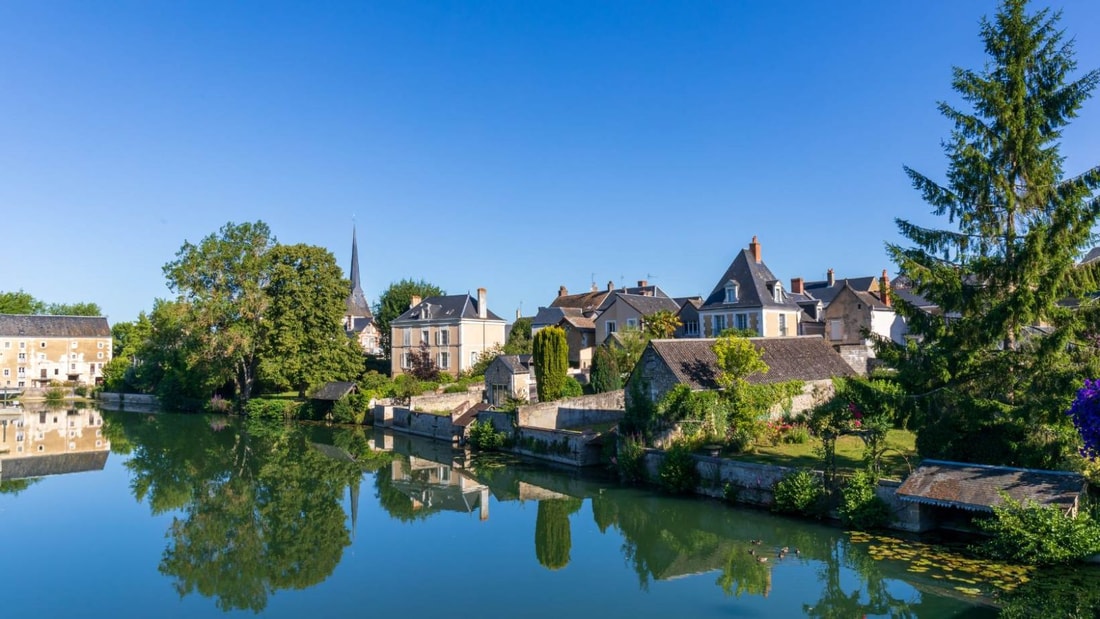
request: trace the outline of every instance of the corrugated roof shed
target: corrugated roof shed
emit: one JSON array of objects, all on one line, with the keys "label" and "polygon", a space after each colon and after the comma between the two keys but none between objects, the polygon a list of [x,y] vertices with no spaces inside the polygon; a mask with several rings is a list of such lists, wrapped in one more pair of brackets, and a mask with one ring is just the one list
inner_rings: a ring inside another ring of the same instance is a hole
[{"label": "corrugated roof shed", "polygon": [[1085,478],[1077,473],[1016,468],[932,460],[925,460],[898,488],[897,495],[900,499],[913,502],[975,511],[992,512],[992,506],[1003,503],[1002,492],[1018,502],[1032,501],[1041,505],[1058,507],[1067,511],[1075,511],[1081,494],[1086,490]]},{"label": "corrugated roof shed", "polygon": [[111,337],[111,331],[106,317],[69,316],[31,315],[0,314],[0,337]]}]

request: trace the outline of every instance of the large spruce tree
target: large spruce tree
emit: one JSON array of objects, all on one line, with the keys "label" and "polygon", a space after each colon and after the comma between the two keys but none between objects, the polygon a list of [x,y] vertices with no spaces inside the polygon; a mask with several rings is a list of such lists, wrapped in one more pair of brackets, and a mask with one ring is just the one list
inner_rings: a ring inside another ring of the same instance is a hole
[{"label": "large spruce tree", "polygon": [[939,109],[955,126],[944,146],[949,164],[943,183],[906,167],[906,171],[936,216],[946,216],[953,229],[929,229],[899,218],[897,225],[912,247],[888,244],[889,252],[917,291],[941,309],[927,314],[900,299],[899,307],[916,339],[906,347],[883,346],[881,353],[895,368],[915,407],[919,449],[923,455],[964,460],[1035,466],[1060,466],[1071,451],[1073,437],[1063,415],[1082,377],[1094,372],[1096,322],[1091,302],[1071,310],[1064,301],[1089,299],[1075,262],[1090,243],[1100,204],[1094,193],[1100,182],[1100,166],[1067,178],[1058,140],[1100,79],[1097,70],[1071,80],[1075,67],[1072,44],[1056,26],[1060,15],[1044,10],[1028,14],[1025,0],[1006,0],[993,20],[981,20],[981,36],[989,59],[981,71],[954,68],[953,86],[969,110],[940,102]]}]

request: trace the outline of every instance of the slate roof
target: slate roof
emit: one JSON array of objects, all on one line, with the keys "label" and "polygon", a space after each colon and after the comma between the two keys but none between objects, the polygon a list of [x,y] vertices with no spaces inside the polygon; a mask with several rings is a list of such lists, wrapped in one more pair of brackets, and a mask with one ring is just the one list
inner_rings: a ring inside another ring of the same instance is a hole
[{"label": "slate roof", "polygon": [[360,283],[359,265],[356,236],[356,232],[353,225],[353,239],[350,274],[351,290],[346,300],[346,315],[358,317],[372,318],[373,316]]},{"label": "slate roof", "polygon": [[934,460],[924,460],[896,491],[897,497],[906,501],[992,513],[992,506],[1003,503],[1002,492],[1018,502],[1033,501],[1041,505],[1057,507],[1064,510],[1075,510],[1080,496],[1087,486],[1084,477],[1076,473],[1004,467]]},{"label": "slate roof", "polygon": [[552,325],[556,325],[565,317],[570,316],[583,317],[583,310],[578,308],[566,307],[539,307],[538,312],[532,320],[532,328],[538,328]]},{"label": "slate roof", "polygon": [[310,398],[314,400],[336,401],[351,393],[357,389],[355,382],[332,381],[325,384],[316,391]]},{"label": "slate roof", "polygon": [[904,301],[918,308],[927,310],[937,307],[936,304],[926,299],[921,295],[910,289],[895,289],[891,289],[891,293],[896,299]]},{"label": "slate roof", "polygon": [[679,311],[680,307],[674,300],[668,297],[661,297],[617,292],[607,297],[600,309],[602,313],[612,306],[615,302],[622,301],[639,313],[640,315],[645,316],[661,311],[669,311],[675,313]]},{"label": "slate roof", "polygon": [[[797,305],[784,293],[783,302],[776,302],[770,286],[779,281],[763,262],[757,263],[749,249],[744,249],[739,252],[706,299],[703,308],[720,307],[735,309],[740,308],[757,308],[761,307],[799,309]],[[738,284],[738,300],[734,303],[725,303],[725,286],[732,280]]]},{"label": "slate roof", "polygon": [[834,283],[830,286],[827,280],[804,282],[804,291],[813,298],[821,300],[826,306],[830,304],[838,293],[847,285],[857,292],[866,292],[877,288],[877,278],[873,276],[862,276],[864,277],[846,278],[840,279],[834,278]]},{"label": "slate roof", "polygon": [[511,374],[529,374],[531,371],[532,355],[528,354],[522,355],[499,355],[494,362],[503,364]]},{"label": "slate roof", "polygon": [[374,323],[373,317],[356,316],[352,316],[350,328],[347,332],[354,333],[360,333],[366,329],[369,326]]},{"label": "slate roof", "polygon": [[109,448],[99,451],[91,451],[25,456],[10,458],[4,457],[2,466],[4,479],[19,479],[40,477],[80,472],[104,470],[110,452]]},{"label": "slate roof", "polygon": [[550,307],[557,308],[574,308],[579,309],[585,312],[594,312],[600,307],[604,300],[611,291],[605,290],[590,291],[585,293],[568,295],[561,295],[555,298],[551,303]]},{"label": "slate roof", "polygon": [[[854,376],[855,372],[832,347],[818,335],[775,338],[749,338],[750,342],[762,353],[762,359],[769,367],[769,372],[762,374],[754,374],[746,379],[750,384],[768,384],[791,380],[812,381],[828,379],[839,376]],[[680,383],[685,384],[695,390],[711,390],[720,388],[717,381],[717,359],[712,349],[715,338],[692,338],[688,339],[652,339],[648,346],[667,366]]]},{"label": "slate roof", "polygon": [[1084,265],[1100,260],[1100,247],[1094,247],[1086,254],[1079,264],[1080,265]]},{"label": "slate roof", "polygon": [[[436,296],[426,298],[419,304],[403,313],[390,324],[401,322],[425,320],[462,319],[478,319],[477,299],[469,294],[458,295]],[[486,320],[502,321],[503,319],[487,309]]]},{"label": "slate roof", "polygon": [[111,337],[111,331],[106,317],[28,315],[0,314],[0,337],[68,337],[72,338]]}]

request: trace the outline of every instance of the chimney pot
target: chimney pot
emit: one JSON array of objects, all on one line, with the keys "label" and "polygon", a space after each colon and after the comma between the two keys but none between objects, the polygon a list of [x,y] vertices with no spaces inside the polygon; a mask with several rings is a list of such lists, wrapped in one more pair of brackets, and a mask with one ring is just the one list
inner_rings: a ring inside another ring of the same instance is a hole
[{"label": "chimney pot", "polygon": [[614,290],[614,286],[613,281],[610,281],[609,279],[607,286],[607,290],[610,291]]},{"label": "chimney pot", "polygon": [[834,271],[831,267],[827,272],[827,283],[831,288],[835,283],[835,278]]},{"label": "chimney pot", "polygon": [[568,295],[568,291],[566,287],[563,285],[559,287],[559,290],[558,295],[559,297]]},{"label": "chimney pot", "polygon": [[486,289],[482,287],[477,289],[478,315],[479,319],[487,319],[487,303],[486,301],[487,293]]},{"label": "chimney pot", "polygon": [[761,263],[762,259],[761,254],[761,247],[757,239],[757,235],[753,235],[749,248],[753,258],[756,263]]}]

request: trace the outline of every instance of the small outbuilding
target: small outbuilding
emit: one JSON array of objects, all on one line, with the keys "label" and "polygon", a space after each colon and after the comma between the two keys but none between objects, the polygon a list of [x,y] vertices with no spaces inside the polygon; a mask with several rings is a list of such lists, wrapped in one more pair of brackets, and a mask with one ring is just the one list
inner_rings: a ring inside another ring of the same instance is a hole
[{"label": "small outbuilding", "polygon": [[316,401],[335,402],[350,394],[359,392],[355,382],[332,381],[325,384],[321,387],[309,398]]}]

